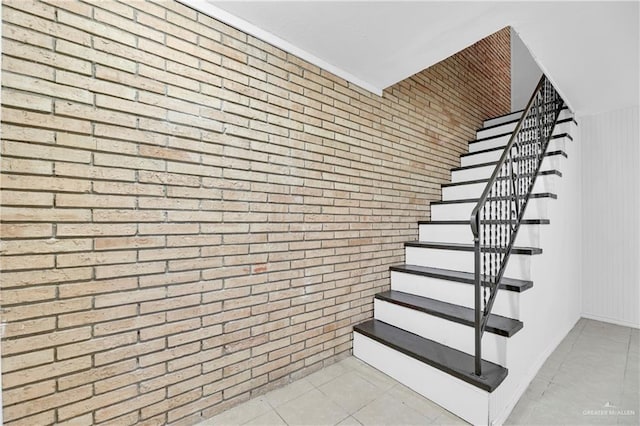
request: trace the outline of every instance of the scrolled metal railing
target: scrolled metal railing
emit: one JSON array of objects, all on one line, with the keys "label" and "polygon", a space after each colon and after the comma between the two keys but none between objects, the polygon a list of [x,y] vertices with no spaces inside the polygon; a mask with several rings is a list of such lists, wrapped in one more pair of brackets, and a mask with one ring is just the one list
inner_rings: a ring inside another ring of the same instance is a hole
[{"label": "scrolled metal railing", "polygon": [[471,214],[471,226],[474,239],[475,281],[475,374],[481,377],[481,340],[493,305],[527,205],[550,140],[554,128],[564,102],[549,80],[543,75],[535,89],[481,196]]}]

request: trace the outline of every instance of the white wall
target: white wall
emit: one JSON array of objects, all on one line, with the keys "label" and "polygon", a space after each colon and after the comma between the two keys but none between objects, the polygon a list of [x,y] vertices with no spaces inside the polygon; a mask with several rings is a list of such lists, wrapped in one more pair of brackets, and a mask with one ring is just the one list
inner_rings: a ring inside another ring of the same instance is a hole
[{"label": "white wall", "polygon": [[583,316],[591,318],[640,328],[640,144],[639,121],[640,108],[636,107],[629,108],[580,118],[581,142],[583,146],[583,250]]},{"label": "white wall", "polygon": [[511,27],[511,110],[516,111],[524,109],[532,93],[542,74],[542,72],[526,46],[520,38],[515,30]]}]

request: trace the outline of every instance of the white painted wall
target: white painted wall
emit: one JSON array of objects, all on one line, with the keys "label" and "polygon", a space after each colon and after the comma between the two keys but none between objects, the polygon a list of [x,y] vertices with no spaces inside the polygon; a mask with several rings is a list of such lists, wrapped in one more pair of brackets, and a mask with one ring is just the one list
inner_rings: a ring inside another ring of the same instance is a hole
[{"label": "white painted wall", "polygon": [[580,118],[580,125],[583,148],[583,279],[583,316],[591,318],[640,328],[640,144],[639,121],[640,108],[636,106],[624,109]]},{"label": "white painted wall", "polygon": [[540,79],[542,72],[529,50],[524,43],[515,30],[511,27],[511,111],[516,111],[524,109],[536,85]]}]

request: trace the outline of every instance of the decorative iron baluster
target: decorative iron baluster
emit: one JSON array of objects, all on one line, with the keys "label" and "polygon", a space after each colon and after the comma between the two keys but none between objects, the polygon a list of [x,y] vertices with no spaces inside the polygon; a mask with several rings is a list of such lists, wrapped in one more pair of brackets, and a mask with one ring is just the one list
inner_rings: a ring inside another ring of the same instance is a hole
[{"label": "decorative iron baluster", "polygon": [[[489,258],[489,252],[485,250],[484,253],[484,261],[482,269],[483,283],[483,302],[485,307],[488,301],[487,292],[487,282],[486,280],[488,275],[487,270],[489,266],[490,259]],[[487,245],[488,240],[487,235],[488,230],[486,226],[483,227],[484,233],[484,237],[482,241],[483,246]],[[482,220],[487,220],[487,208],[486,204],[483,208],[483,213]]]},{"label": "decorative iron baluster", "polygon": [[474,238],[475,310],[475,374],[481,377],[481,340],[521,223],[527,205],[556,123],[564,102],[547,78],[542,76],[496,166],[481,196],[471,214],[471,227]]}]

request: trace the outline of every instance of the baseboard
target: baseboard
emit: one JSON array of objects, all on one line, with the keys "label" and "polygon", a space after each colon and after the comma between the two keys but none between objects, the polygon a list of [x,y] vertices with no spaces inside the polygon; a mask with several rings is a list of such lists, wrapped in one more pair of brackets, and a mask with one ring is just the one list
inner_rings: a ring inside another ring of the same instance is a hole
[{"label": "baseboard", "polygon": [[618,319],[601,316],[582,312],[581,317],[588,319],[609,323],[617,325],[640,329],[640,324]]},{"label": "baseboard", "polygon": [[562,333],[559,333],[531,365],[533,365],[524,376],[520,383],[513,394],[513,397],[505,407],[501,414],[497,417],[492,424],[497,425],[503,425],[506,421],[515,406],[528,387],[531,382],[536,376],[547,359],[555,350],[568,334],[576,325],[580,318],[577,318],[575,322]]}]

